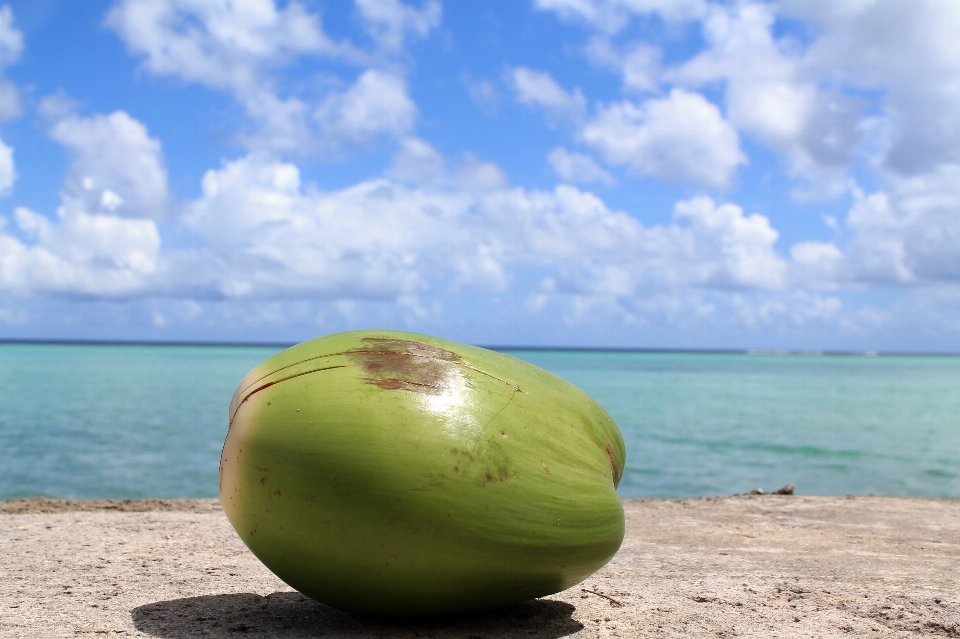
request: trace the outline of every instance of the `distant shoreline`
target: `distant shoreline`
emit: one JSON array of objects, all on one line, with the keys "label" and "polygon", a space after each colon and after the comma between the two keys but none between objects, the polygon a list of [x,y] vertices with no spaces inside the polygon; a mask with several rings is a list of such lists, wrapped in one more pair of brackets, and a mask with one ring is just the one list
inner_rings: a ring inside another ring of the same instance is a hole
[{"label": "distant shoreline", "polygon": [[[503,352],[529,351],[536,352],[630,353],[649,354],[700,354],[770,356],[816,356],[839,357],[960,357],[960,352],[918,351],[836,350],[804,349],[749,348],[735,349],[621,347],[498,345],[477,345],[483,348]],[[272,348],[285,349],[293,346],[298,342],[227,342],[136,340],[89,340],[0,338],[0,345],[51,345],[74,346],[115,346],[241,348]]]}]

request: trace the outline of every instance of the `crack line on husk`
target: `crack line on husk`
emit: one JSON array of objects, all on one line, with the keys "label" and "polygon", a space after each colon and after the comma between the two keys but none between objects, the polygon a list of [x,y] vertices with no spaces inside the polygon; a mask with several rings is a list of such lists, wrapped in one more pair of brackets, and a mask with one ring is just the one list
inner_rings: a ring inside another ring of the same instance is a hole
[{"label": "crack line on husk", "polygon": [[515,397],[517,392],[523,392],[518,389],[520,388],[515,388],[510,398],[486,423],[483,428],[484,431],[513,401]]},{"label": "crack line on husk", "polygon": [[[389,355],[415,357],[453,364],[471,370],[495,380],[513,388],[515,392],[526,394],[520,387],[486,372],[472,365],[468,362],[452,360],[415,353],[408,353],[400,351],[352,349],[346,351],[321,355],[308,358],[281,367],[255,380],[245,387],[243,392],[269,377],[283,370],[315,360],[330,357],[367,354],[376,355]],[[343,365],[329,368],[339,368]]]},{"label": "crack line on husk", "polygon": [[[236,408],[230,417],[228,429],[231,427],[237,413],[242,405],[251,397],[258,392],[265,389],[282,382],[302,376],[318,372],[341,368],[346,368],[346,365],[336,365],[298,373],[264,384],[244,395],[242,400],[238,403]],[[261,380],[268,376],[264,376]]]}]

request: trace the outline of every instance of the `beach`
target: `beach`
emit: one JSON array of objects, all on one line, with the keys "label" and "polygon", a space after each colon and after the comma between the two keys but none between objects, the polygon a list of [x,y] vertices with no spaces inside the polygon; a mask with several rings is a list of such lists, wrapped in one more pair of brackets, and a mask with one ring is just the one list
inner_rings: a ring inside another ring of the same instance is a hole
[{"label": "beach", "polygon": [[509,637],[851,637],[960,636],[960,499],[778,495],[742,495],[721,498],[625,500],[627,531],[621,550],[608,565],[584,582],[566,591],[507,608],[461,618],[401,623],[363,618],[336,611],[301,596],[275,577],[242,545],[215,500],[70,501],[48,500],[12,500],[0,502],[0,574],[0,637],[140,636],[173,639],[192,637],[462,637],[499,639]]}]

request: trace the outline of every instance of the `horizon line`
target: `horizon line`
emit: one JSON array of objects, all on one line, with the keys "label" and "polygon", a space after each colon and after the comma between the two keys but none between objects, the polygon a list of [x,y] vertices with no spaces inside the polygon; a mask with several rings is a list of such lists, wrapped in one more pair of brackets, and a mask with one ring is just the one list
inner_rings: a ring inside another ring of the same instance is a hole
[{"label": "horizon line", "polygon": [[[888,357],[925,356],[942,356],[955,357],[960,356],[960,352],[938,351],[889,351],[866,349],[858,350],[809,349],[759,348],[705,348],[659,347],[573,346],[495,345],[475,345],[479,347],[495,351],[540,351],[618,353],[709,354],[840,356],[879,356]],[[0,338],[0,344],[68,345],[91,346],[212,347],[280,348],[289,348],[301,342],[249,342],[237,341],[135,340],[69,339],[41,338]]]}]

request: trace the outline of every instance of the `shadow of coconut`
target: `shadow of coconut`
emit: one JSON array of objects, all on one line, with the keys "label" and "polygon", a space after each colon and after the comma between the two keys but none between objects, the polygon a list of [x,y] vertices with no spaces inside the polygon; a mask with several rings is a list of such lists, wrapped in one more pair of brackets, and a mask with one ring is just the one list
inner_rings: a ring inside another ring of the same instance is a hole
[{"label": "shadow of coconut", "polygon": [[166,639],[248,637],[266,638],[348,637],[352,639],[371,637],[425,638],[440,639],[447,637],[473,639],[520,636],[536,639],[560,638],[578,632],[584,626],[572,618],[575,607],[565,602],[538,599],[488,612],[439,620],[393,622],[351,615],[320,604],[297,592],[276,592],[266,597],[250,593],[203,596],[156,602],[135,608],[131,614],[137,631]]}]

